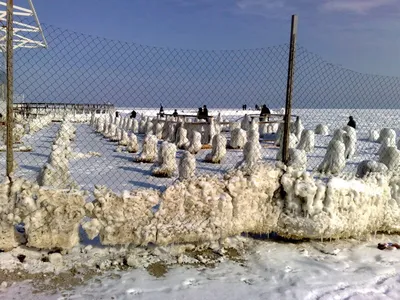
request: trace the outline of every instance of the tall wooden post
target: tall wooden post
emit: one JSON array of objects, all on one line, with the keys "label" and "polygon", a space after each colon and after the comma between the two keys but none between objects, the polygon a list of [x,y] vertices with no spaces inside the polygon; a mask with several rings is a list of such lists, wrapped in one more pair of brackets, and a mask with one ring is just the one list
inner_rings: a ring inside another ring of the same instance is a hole
[{"label": "tall wooden post", "polygon": [[7,136],[6,141],[6,175],[11,179],[10,177],[13,171],[13,164],[14,160],[13,155],[13,105],[13,4],[14,0],[7,0],[7,33],[6,56],[6,62],[7,102],[7,111],[6,122],[7,126],[6,133]]},{"label": "tall wooden post", "polygon": [[290,129],[291,115],[292,101],[294,72],[295,58],[297,31],[298,19],[297,15],[292,15],[291,25],[290,48],[289,52],[288,69],[287,83],[286,98],[285,112],[284,123],[284,134],[283,138],[282,159],[285,164],[287,164],[289,160],[289,143]]}]

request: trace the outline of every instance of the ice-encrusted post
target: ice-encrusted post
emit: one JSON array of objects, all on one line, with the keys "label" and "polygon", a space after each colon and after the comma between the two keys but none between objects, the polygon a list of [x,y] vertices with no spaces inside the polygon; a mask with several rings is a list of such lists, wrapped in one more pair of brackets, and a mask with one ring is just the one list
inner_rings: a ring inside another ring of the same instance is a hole
[{"label": "ice-encrusted post", "polygon": [[190,144],[187,149],[191,154],[197,154],[202,148],[201,137],[202,139],[201,133],[197,131],[193,131],[190,142]]},{"label": "ice-encrusted post", "polygon": [[155,161],[157,157],[157,143],[158,141],[156,136],[152,135],[146,135],[143,141],[142,147],[142,151],[139,156],[138,156],[133,160],[137,162],[151,163]]},{"label": "ice-encrusted post", "polygon": [[153,167],[152,173],[154,176],[163,177],[172,177],[177,168],[176,158],[176,154],[177,148],[175,144],[170,143],[166,141],[164,141],[161,145],[160,150],[158,154],[158,161]]},{"label": "ice-encrusted post", "polygon": [[194,176],[196,167],[196,161],[195,156],[188,151],[184,151],[182,155],[182,157],[179,163],[179,179],[181,180],[188,179]]},{"label": "ice-encrusted post", "polygon": [[293,87],[294,75],[295,55],[296,47],[297,31],[298,19],[297,15],[292,15],[291,25],[290,48],[289,52],[288,71],[287,81],[286,98],[285,112],[284,123],[284,134],[283,138],[282,159],[285,164],[289,161],[290,125],[292,102]]},{"label": "ice-encrusted post", "polygon": [[221,163],[221,160],[225,157],[226,153],[226,149],[227,141],[225,136],[221,134],[216,134],[218,135],[215,135],[212,141],[212,151],[206,155],[205,160],[206,162],[215,163]]}]

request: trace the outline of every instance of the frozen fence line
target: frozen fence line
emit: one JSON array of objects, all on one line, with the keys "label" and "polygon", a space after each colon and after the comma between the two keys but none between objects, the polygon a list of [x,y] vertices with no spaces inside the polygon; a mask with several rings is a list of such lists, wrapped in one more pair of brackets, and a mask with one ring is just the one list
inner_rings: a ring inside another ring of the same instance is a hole
[{"label": "frozen fence line", "polygon": [[14,224],[24,223],[27,245],[41,249],[70,249],[79,242],[78,229],[85,215],[91,219],[82,225],[91,239],[99,235],[103,245],[119,245],[123,244],[144,245],[150,243],[161,245],[176,243],[190,243],[216,240],[246,232],[266,233],[275,232],[285,237],[319,239],[358,237],[378,231],[392,233],[400,232],[400,177],[394,173],[381,174],[381,170],[370,168],[362,179],[351,176],[347,178],[333,177],[326,181],[311,177],[308,173],[277,165],[259,164],[250,171],[231,170],[222,178],[211,176],[192,177],[177,181],[162,192],[150,189],[140,189],[117,194],[104,187],[96,187],[94,193],[95,201],[85,204],[87,194],[81,191],[52,189],[41,187],[24,179],[15,179],[12,183],[6,182],[0,185],[0,200],[2,205],[0,219],[0,249],[11,250],[23,241],[14,228]]}]

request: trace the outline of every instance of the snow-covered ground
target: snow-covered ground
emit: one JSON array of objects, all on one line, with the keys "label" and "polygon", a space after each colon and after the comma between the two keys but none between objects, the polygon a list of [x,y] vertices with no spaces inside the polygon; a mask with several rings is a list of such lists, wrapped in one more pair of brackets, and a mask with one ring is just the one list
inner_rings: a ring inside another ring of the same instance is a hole
[{"label": "snow-covered ground", "polygon": [[248,249],[242,257],[236,261],[223,258],[214,266],[196,266],[170,265],[166,274],[158,278],[150,274],[143,268],[106,272],[89,280],[83,285],[74,286],[68,290],[54,286],[50,291],[39,291],[28,282],[10,284],[0,292],[0,299],[161,299],[219,299],[329,299],[400,299],[400,251],[378,250],[375,245],[380,241],[400,238],[383,236],[366,241],[349,240],[345,241],[292,243],[267,240],[254,240],[243,238],[236,238],[246,245]]},{"label": "snow-covered ground", "polygon": [[[177,178],[158,178],[151,176],[150,168],[153,164],[133,163],[133,154],[122,152],[115,152],[117,147],[116,143],[110,142],[97,133],[88,125],[77,125],[77,133],[76,140],[73,145],[75,151],[85,153],[91,151],[99,152],[103,156],[71,161],[70,168],[73,177],[84,190],[93,190],[94,185],[105,185],[116,191],[135,189],[140,187],[162,189]],[[379,130],[385,127],[391,128],[399,132],[400,111],[392,110],[316,110],[305,109],[301,110],[294,110],[293,113],[300,116],[306,129],[314,130],[317,124],[328,124],[330,131],[330,136],[322,136],[316,135],[316,146],[314,151],[308,154],[308,171],[314,171],[322,161],[326,151],[326,147],[332,137],[333,131],[346,125],[348,116],[352,114],[357,122],[357,148],[355,156],[347,162],[344,172],[355,172],[358,163],[367,159],[378,160],[379,143],[368,142],[369,129]],[[33,152],[19,152],[15,153],[16,160],[19,167],[16,174],[31,179],[35,179],[43,165],[47,160],[50,150],[50,146],[60,126],[57,122],[35,134],[26,136],[23,140],[25,144],[32,146]],[[221,164],[215,165],[204,162],[205,155],[212,150],[202,150],[196,155],[197,163],[196,174],[208,173],[213,174],[218,174],[233,168],[243,157],[242,150],[228,150],[227,155]],[[275,162],[278,149],[274,146],[272,141],[264,140],[262,144],[262,155],[264,161]],[[221,113],[222,118],[232,121],[240,119],[245,113],[241,110],[210,110],[210,114],[215,115]],[[138,113],[147,116],[156,116],[158,109],[137,109]],[[0,152],[0,168],[5,171],[5,152]],[[117,110],[124,114],[128,114],[132,109],[128,108]],[[181,112],[195,114],[195,110],[178,110]],[[177,151],[177,160],[181,157],[183,151]],[[144,135],[139,135],[140,145]],[[256,111],[247,111],[247,113],[259,113]],[[166,110],[166,114],[172,111]]]}]

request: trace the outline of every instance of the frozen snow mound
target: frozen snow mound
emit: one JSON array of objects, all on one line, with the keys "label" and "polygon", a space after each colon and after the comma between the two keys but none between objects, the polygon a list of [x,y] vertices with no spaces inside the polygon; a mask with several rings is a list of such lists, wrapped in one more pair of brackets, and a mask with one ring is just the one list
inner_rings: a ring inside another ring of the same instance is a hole
[{"label": "frozen snow mound", "polygon": [[242,161],[237,164],[236,168],[240,169],[246,173],[251,173],[254,168],[258,165],[262,158],[261,151],[261,147],[259,142],[260,141],[252,139],[254,140],[249,140],[245,145],[243,151],[243,155],[244,157]]},{"label": "frozen snow mound", "polygon": [[191,137],[189,147],[188,145],[187,150],[192,154],[197,154],[202,148],[201,137],[202,139],[201,133],[197,131],[193,131]]},{"label": "frozen snow mound", "polygon": [[176,155],[177,150],[176,145],[165,141],[161,145],[161,147],[158,156],[158,161],[154,167],[153,168],[152,173],[154,176],[163,177],[172,177],[176,170],[177,170]]},{"label": "frozen snow mound", "polygon": [[193,177],[195,173],[196,167],[196,160],[195,156],[188,151],[184,151],[181,158],[179,162],[179,178],[180,180],[189,179]]},{"label": "frozen snow mound", "polygon": [[207,162],[219,164],[225,156],[226,154],[226,149],[227,141],[226,137],[222,134],[218,134],[213,137],[212,144],[212,151],[206,155],[205,160]]},{"label": "frozen snow mound", "polygon": [[368,138],[370,142],[377,142],[379,138],[379,134],[377,130],[370,130],[369,133],[369,138]]},{"label": "frozen snow mound", "polygon": [[296,170],[305,171],[307,167],[307,155],[305,151],[303,150],[292,148],[290,148],[289,151],[289,160],[287,166],[288,166]]},{"label": "frozen snow mound", "polygon": [[127,145],[126,149],[128,153],[134,153],[138,152],[139,148],[138,140],[136,134],[132,132],[130,136],[129,141]]},{"label": "frozen snow mound", "polygon": [[336,175],[340,173],[344,168],[346,164],[345,153],[345,147],[344,143],[338,140],[332,140],[329,144],[324,158],[320,165],[319,165],[317,171],[326,174],[332,174]]},{"label": "frozen snow mound", "polygon": [[187,130],[183,127],[181,126],[177,131],[177,139],[176,144],[179,149],[185,149],[190,143],[190,142],[187,137]]},{"label": "frozen snow mound", "polygon": [[357,177],[362,178],[363,178],[372,174],[372,173],[376,173],[383,174],[381,175],[387,174],[388,170],[387,166],[384,164],[379,162],[368,160],[364,160],[358,164],[356,175]]},{"label": "frozen snow mound", "polygon": [[346,180],[335,177],[331,178],[327,183],[313,179],[308,173],[294,172],[288,172],[282,176],[281,182],[286,194],[283,204],[283,212],[279,219],[277,231],[280,235],[291,238],[302,238],[321,239],[359,237],[380,230],[385,224],[385,217],[390,195],[389,185],[386,177],[379,175],[368,177],[364,179],[354,179]]},{"label": "frozen snow mound", "polygon": [[310,130],[303,130],[300,139],[298,146],[297,144],[297,149],[302,150],[303,150],[308,153],[308,152],[312,152],[314,150],[315,142],[315,136],[314,131]]},{"label": "frozen snow mound", "polygon": [[391,144],[395,144],[396,142],[396,133],[393,129],[387,128],[383,128],[380,132],[379,137],[377,141],[380,143],[382,143],[385,139],[389,139]]},{"label": "frozen snow mound", "polygon": [[343,136],[344,143],[346,148],[345,153],[345,157],[346,159],[350,159],[354,156],[356,149],[356,144],[357,140],[356,131],[353,127],[347,126],[343,128],[344,129],[346,133]]},{"label": "frozen snow mound", "polygon": [[397,170],[400,165],[400,152],[397,148],[397,147],[390,146],[385,148],[382,151],[379,155],[379,162],[382,163],[387,166],[387,168],[391,171]]},{"label": "frozen snow mound", "polygon": [[134,159],[136,162],[153,163],[157,158],[158,149],[157,148],[157,143],[158,141],[156,136],[152,135],[146,135],[143,141],[142,148],[142,152]]},{"label": "frozen snow mound", "polygon": [[160,200],[160,192],[153,190],[135,190],[130,192],[125,191],[120,195],[114,193],[105,187],[96,186],[94,193],[96,200],[85,205],[87,216],[91,217],[91,220],[82,225],[90,240],[99,235],[102,245],[126,245],[130,244],[141,245],[146,245],[149,243],[156,243],[157,233],[157,225],[154,221],[153,207],[159,204]]},{"label": "frozen snow mound", "polygon": [[315,129],[315,134],[320,135],[326,136],[329,135],[329,127],[327,125],[323,124],[318,124]]},{"label": "frozen snow mound", "polygon": [[267,165],[258,165],[251,174],[247,175],[238,170],[228,173],[223,180],[216,177],[206,176],[178,182],[166,190],[163,194],[159,211],[155,214],[159,230],[157,234],[157,244],[162,245],[173,243],[190,243],[202,241],[213,241],[244,232],[271,232],[276,225],[280,210],[273,198],[275,192],[279,186],[280,170]]},{"label": "frozen snow mound", "polygon": [[25,232],[27,239],[27,246],[39,249],[62,249],[71,249],[79,243],[79,225],[85,215],[85,211],[84,207],[86,198],[85,192],[72,190],[59,190],[43,188],[22,188],[18,198],[16,211],[25,225]]},{"label": "frozen snow mound", "polygon": [[235,149],[243,149],[247,141],[247,132],[244,130],[240,128],[236,128],[231,131],[231,138],[229,144],[230,148]]},{"label": "frozen snow mound", "polygon": [[[296,148],[296,146],[298,142],[297,138],[295,134],[291,133],[289,137],[289,144],[288,148],[290,149],[292,148]],[[276,159],[279,161],[282,161],[283,157],[283,146],[284,148],[283,139],[283,135],[281,135],[281,140],[280,144],[279,148],[280,147],[277,153]]]}]

